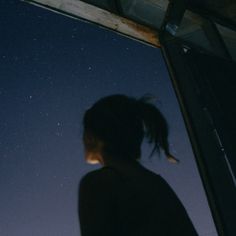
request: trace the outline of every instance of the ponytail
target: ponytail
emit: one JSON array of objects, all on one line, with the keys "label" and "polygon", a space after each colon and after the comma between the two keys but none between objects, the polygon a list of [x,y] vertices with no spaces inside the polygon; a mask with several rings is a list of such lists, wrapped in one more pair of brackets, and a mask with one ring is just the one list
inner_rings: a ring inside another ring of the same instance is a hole
[{"label": "ponytail", "polygon": [[137,106],[138,114],[141,119],[143,123],[146,138],[147,138],[149,143],[153,143],[154,145],[153,149],[150,155],[151,157],[155,152],[160,153],[160,147],[164,152],[168,160],[172,163],[176,163],[180,162],[175,157],[171,155],[169,151],[168,134],[168,125],[166,120],[162,114],[154,105],[150,103],[150,100],[153,99],[151,96],[146,95],[141,98],[142,99],[137,100]]}]

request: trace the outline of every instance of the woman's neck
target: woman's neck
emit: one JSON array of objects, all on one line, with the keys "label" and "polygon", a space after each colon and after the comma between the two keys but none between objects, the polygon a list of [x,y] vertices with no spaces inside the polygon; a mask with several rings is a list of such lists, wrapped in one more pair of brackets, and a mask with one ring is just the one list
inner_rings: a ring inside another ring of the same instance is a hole
[{"label": "woman's neck", "polygon": [[104,161],[103,167],[110,167],[115,169],[123,173],[126,173],[128,175],[132,175],[144,169],[144,168],[139,162],[139,160],[127,160],[115,158],[106,158]]}]

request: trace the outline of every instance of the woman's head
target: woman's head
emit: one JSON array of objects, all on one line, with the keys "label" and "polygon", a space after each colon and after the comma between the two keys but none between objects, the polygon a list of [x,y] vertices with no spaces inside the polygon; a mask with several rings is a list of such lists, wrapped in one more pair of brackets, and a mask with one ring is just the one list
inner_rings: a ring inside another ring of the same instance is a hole
[{"label": "woman's head", "polygon": [[167,156],[169,157],[168,134],[168,128],[166,120],[158,109],[147,101],[148,99],[144,97],[138,100],[134,98],[123,95],[113,95],[102,98],[98,101],[89,109],[85,113],[83,122],[84,126],[84,142],[87,155],[87,160],[91,162],[97,162],[89,158],[89,154],[93,153],[93,155],[100,154],[103,159],[113,158],[117,158],[126,160],[139,159],[141,154],[141,144],[144,137],[147,137],[149,142],[153,144],[153,149],[152,154],[162,148]]}]

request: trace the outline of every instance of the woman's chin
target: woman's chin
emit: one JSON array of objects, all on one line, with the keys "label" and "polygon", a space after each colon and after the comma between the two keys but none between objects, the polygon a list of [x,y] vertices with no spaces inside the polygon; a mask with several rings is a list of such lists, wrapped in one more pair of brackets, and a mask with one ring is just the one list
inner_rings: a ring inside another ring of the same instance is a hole
[{"label": "woman's chin", "polygon": [[96,164],[100,164],[99,158],[95,155],[93,154],[87,154],[86,157],[86,161],[88,164],[92,164],[92,165]]},{"label": "woman's chin", "polygon": [[100,164],[100,162],[98,160],[94,159],[88,159],[85,161],[89,164],[93,164],[92,165],[96,164]]}]

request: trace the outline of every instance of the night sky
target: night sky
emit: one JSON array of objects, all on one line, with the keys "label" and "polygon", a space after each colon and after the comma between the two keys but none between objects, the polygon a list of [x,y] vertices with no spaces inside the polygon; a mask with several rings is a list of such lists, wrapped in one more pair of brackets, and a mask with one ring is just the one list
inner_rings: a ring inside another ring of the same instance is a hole
[{"label": "night sky", "polygon": [[150,169],[162,175],[171,185],[185,206],[196,228],[200,235],[209,236],[217,235],[211,217],[204,192],[178,105],[162,55],[160,50],[124,37],[94,25],[79,21],[15,0],[1,0],[0,7],[0,146],[0,236],[80,236],[77,212],[78,186],[80,178],[86,173],[100,167],[99,165],[92,166],[85,163],[83,155],[83,146],[81,142],[82,127],[81,123],[84,111],[102,96],[118,93],[139,97],[146,93],[150,93],[157,97],[156,104],[164,114],[169,122],[171,151],[182,162],[178,165],[174,165],[167,162],[164,156],[151,159],[146,158],[151,150],[147,144],[143,144],[143,158],[141,162]]}]

